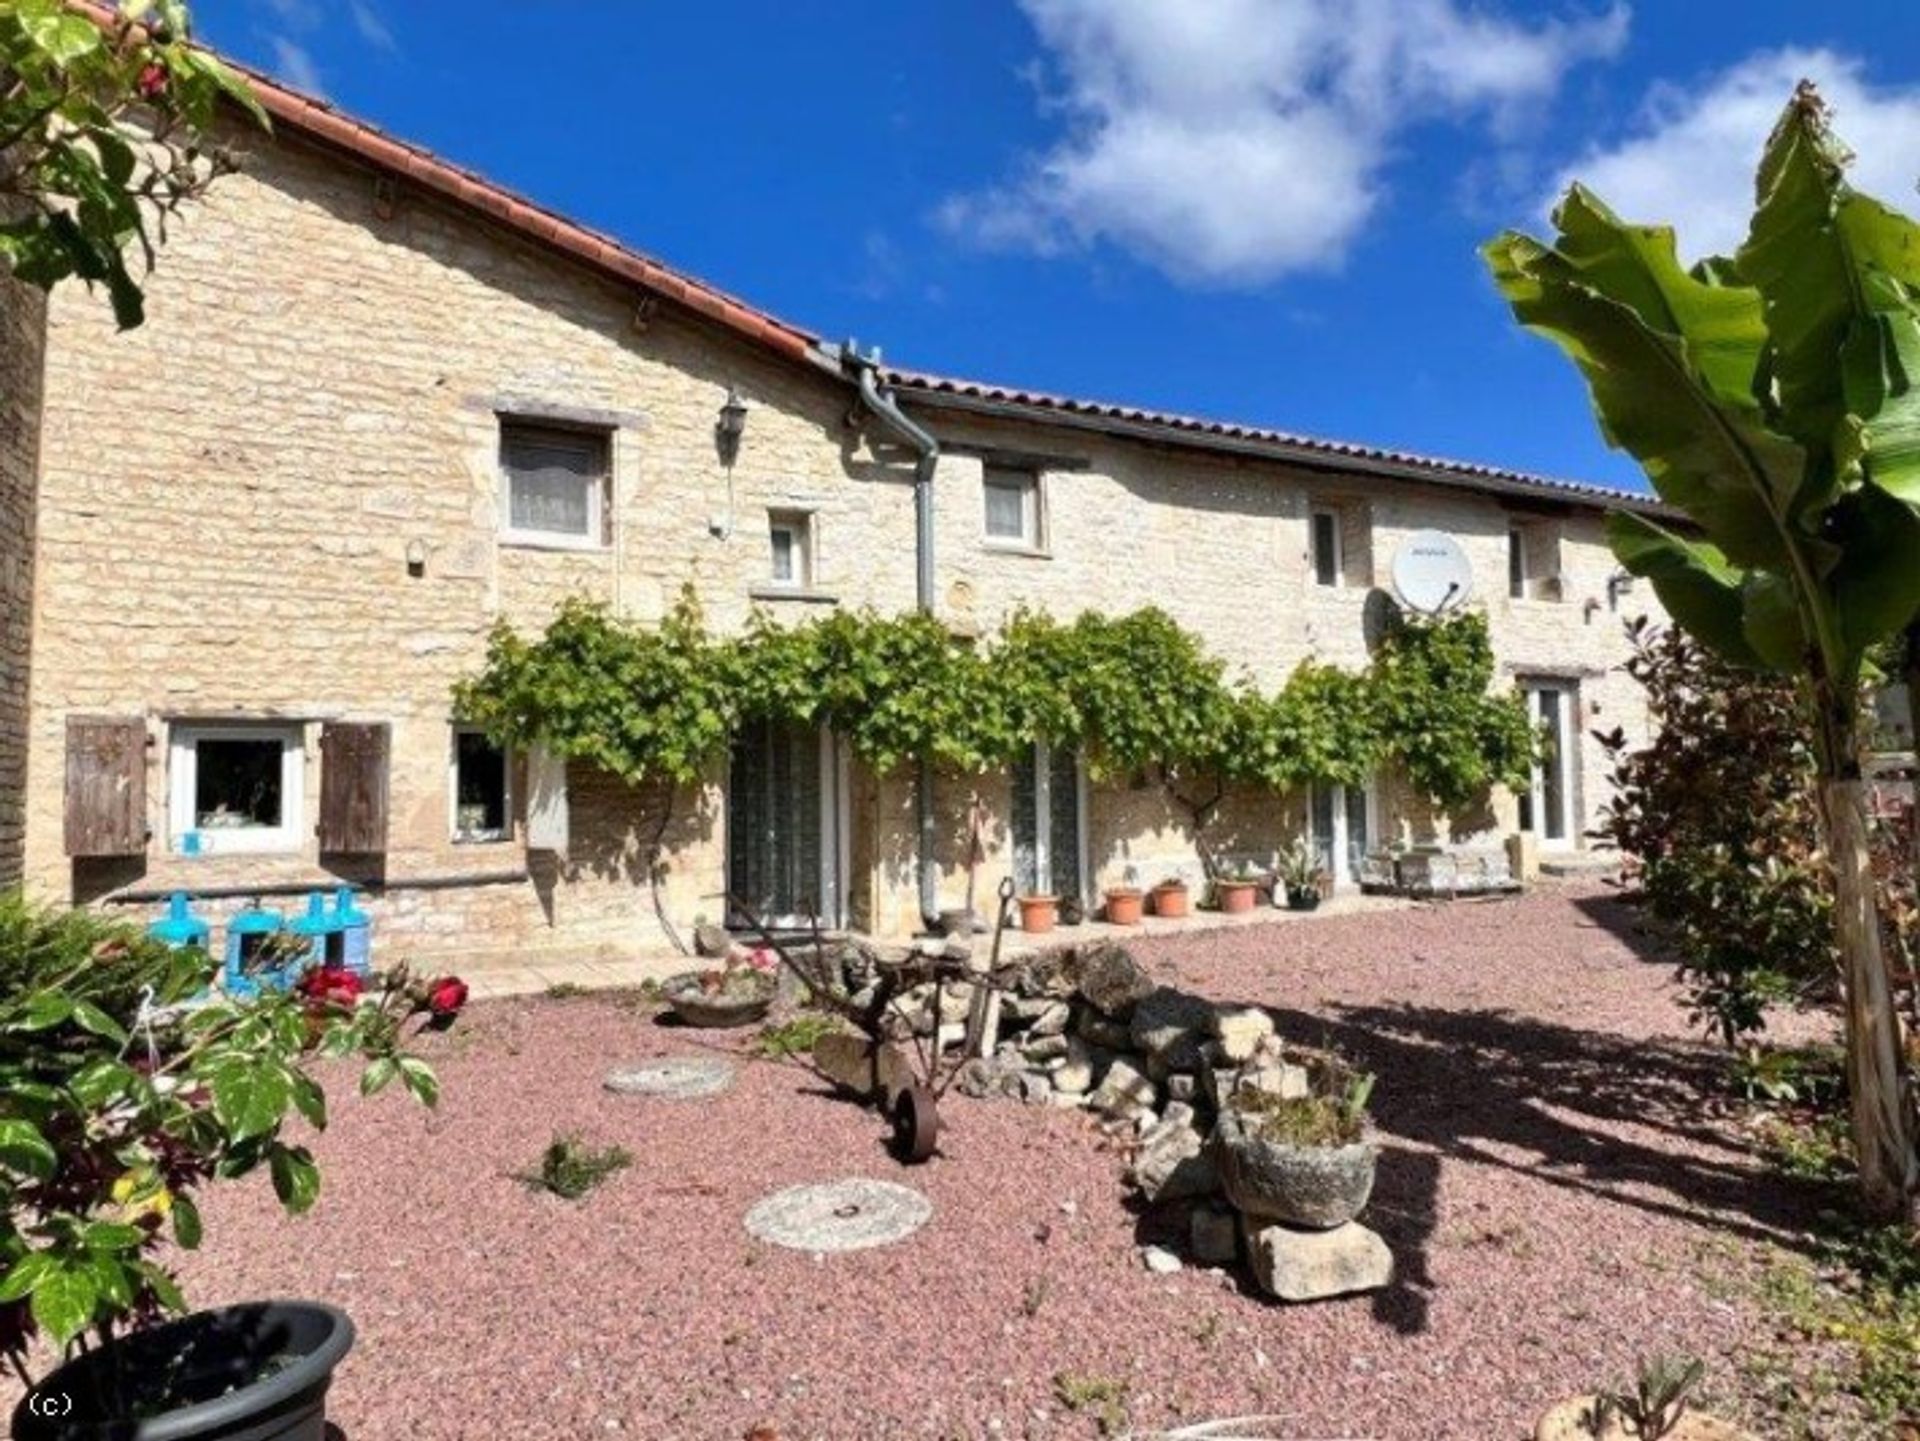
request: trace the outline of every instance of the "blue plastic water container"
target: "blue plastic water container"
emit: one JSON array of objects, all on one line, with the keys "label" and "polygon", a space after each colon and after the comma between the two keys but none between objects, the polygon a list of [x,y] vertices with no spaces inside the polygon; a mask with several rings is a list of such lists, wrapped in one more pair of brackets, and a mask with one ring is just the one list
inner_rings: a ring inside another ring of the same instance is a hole
[{"label": "blue plastic water container", "polygon": [[372,916],[358,907],[352,888],[343,886],[336,891],[334,908],[329,917],[335,926],[326,939],[328,964],[342,966],[364,977],[370,973]]},{"label": "blue plastic water container", "polygon": [[269,939],[286,929],[281,912],[265,909],[255,901],[234,915],[226,927],[225,988],[234,997],[250,997],[258,994],[263,987],[286,989],[297,976],[288,974],[285,965],[261,968],[256,958]]},{"label": "blue plastic water container", "polygon": [[171,948],[195,947],[203,951],[210,951],[211,928],[208,922],[191,911],[187,894],[177,890],[170,895],[166,914],[148,927],[148,934]]},{"label": "blue plastic water container", "polygon": [[303,941],[305,948],[304,959],[297,963],[302,966],[321,966],[329,963],[331,946],[330,937],[341,927],[338,919],[327,911],[325,895],[319,892],[309,894],[306,912],[294,918],[286,928]]}]

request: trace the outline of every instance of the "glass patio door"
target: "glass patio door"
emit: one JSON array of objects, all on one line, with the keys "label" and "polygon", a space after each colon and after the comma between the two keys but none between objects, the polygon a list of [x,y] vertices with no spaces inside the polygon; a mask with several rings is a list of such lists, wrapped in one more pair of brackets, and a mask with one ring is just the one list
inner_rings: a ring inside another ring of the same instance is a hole
[{"label": "glass patio door", "polygon": [[1311,788],[1309,826],[1311,841],[1317,851],[1320,864],[1337,887],[1355,883],[1361,874],[1362,862],[1373,843],[1372,788],[1335,785],[1317,785]]},{"label": "glass patio door", "polygon": [[1575,843],[1573,767],[1577,743],[1574,726],[1576,696],[1571,685],[1551,682],[1527,682],[1522,686],[1529,714],[1543,738],[1543,752],[1534,766],[1529,789],[1519,797],[1520,829],[1536,833],[1544,844],[1569,847]]},{"label": "glass patio door", "polygon": [[843,826],[842,765],[836,741],[826,731],[761,722],[742,727],[732,742],[726,800],[729,892],[770,926],[806,926],[815,914],[826,927],[840,924]]},{"label": "glass patio door", "polygon": [[1012,780],[1012,833],[1015,882],[1023,894],[1047,894],[1085,898],[1087,872],[1084,815],[1084,779],[1079,753],[1042,744],[1014,768]]}]

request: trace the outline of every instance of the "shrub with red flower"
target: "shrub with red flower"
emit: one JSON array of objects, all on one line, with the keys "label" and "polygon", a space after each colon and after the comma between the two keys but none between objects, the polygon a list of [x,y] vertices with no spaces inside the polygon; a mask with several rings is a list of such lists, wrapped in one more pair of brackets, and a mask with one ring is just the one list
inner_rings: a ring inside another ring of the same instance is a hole
[{"label": "shrub with red flower", "polygon": [[456,976],[444,976],[426,983],[424,1003],[435,1023],[448,1024],[461,1012],[468,1000],[468,986]]},{"label": "shrub with red flower", "polygon": [[313,1003],[323,1008],[327,1006],[352,1007],[364,992],[365,984],[361,975],[345,967],[322,965],[312,967],[302,974],[296,986],[298,993]]}]

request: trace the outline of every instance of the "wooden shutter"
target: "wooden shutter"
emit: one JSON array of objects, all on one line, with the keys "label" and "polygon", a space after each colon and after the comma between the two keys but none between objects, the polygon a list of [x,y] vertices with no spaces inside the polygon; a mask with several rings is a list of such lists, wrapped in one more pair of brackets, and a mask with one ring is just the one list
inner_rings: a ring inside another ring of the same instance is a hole
[{"label": "wooden shutter", "polygon": [[390,729],[387,725],[328,722],[321,725],[321,796],[318,835],[321,854],[381,854],[387,849]]},{"label": "wooden shutter", "polygon": [[146,847],[146,728],[143,719],[70,717],[67,722],[66,786],[64,828],[66,853],[76,857],[143,855]]},{"label": "wooden shutter", "polygon": [[566,760],[535,748],[527,756],[528,793],[527,814],[527,842],[529,849],[549,851],[564,857],[569,847],[569,809]]}]

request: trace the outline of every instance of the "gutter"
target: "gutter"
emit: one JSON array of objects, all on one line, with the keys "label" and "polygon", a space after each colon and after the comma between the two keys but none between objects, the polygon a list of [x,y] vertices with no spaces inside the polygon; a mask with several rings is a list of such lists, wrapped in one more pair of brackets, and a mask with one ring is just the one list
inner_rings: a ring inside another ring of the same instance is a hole
[{"label": "gutter", "polygon": [[[841,367],[855,378],[863,406],[886,428],[916,452],[914,479],[916,593],[917,610],[928,616],[935,612],[933,482],[940,446],[931,433],[907,417],[898,406],[890,389],[883,388],[878,378],[880,359],[878,350],[863,355],[851,339],[838,350]],[[934,784],[931,760],[923,756],[916,761],[915,790],[918,895],[923,925],[930,931],[937,925],[938,911]]]}]

